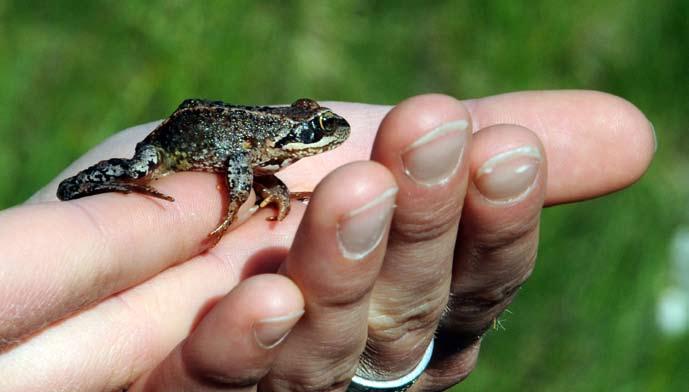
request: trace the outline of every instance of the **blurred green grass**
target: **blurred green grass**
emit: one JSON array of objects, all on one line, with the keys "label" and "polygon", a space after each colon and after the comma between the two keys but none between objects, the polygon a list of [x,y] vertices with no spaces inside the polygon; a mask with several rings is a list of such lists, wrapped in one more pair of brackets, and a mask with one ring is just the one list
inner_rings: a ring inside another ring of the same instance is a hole
[{"label": "blurred green grass", "polygon": [[659,152],[647,176],[629,190],[602,199],[550,209],[544,215],[539,265],[497,330],[487,334],[476,372],[456,390],[648,391],[688,389],[689,335],[664,336],[655,324],[656,302],[673,278],[669,268],[670,240],[679,227],[689,225],[689,172],[687,132],[689,112],[689,3],[685,1],[644,1],[514,2],[505,0],[489,2],[303,1],[267,3],[246,1],[46,2],[0,0],[0,209],[22,202],[83,152],[121,128],[165,117],[183,98],[198,96],[248,103],[286,103],[297,97],[393,104],[406,97],[425,92],[442,92],[461,97],[475,97],[515,90],[569,88],[604,90],[630,100],[644,111],[658,130]]}]

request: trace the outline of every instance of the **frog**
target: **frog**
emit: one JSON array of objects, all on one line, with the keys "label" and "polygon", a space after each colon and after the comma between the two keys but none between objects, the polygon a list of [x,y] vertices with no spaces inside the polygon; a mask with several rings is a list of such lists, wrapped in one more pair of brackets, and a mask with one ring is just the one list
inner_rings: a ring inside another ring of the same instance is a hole
[{"label": "frog", "polygon": [[208,236],[218,240],[236,219],[239,207],[247,201],[253,188],[256,194],[258,208],[274,205],[278,212],[267,219],[281,221],[288,215],[290,208],[290,190],[275,174],[280,170],[301,159],[331,150],[339,146],[350,136],[350,125],[344,118],[309,98],[296,99],[291,105],[275,106],[247,106],[230,104],[220,101],[194,98],[184,100],[172,114],[136,145],[133,157],[129,159],[117,158],[103,160],[62,181],[57,188],[57,199],[65,201],[108,192],[137,193],[173,202],[174,198],[155,189],[149,182],[175,172],[190,171],[208,172],[224,175],[227,198],[226,214],[221,222]]}]

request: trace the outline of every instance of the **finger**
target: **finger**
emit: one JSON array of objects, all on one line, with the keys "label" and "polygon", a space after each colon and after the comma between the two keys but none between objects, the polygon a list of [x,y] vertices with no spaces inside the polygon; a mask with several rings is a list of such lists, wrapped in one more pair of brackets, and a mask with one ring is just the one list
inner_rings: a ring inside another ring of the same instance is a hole
[{"label": "finger", "polygon": [[534,266],[538,243],[538,229],[546,185],[547,167],[543,147],[535,134],[523,127],[512,125],[497,125],[479,131],[474,136],[470,159],[471,182],[465,201],[456,249],[450,300],[436,339],[437,344],[432,363],[418,384],[418,390],[438,390],[450,387],[468,375],[475,364],[480,337],[511,301],[521,285],[529,276]]},{"label": "finger", "polygon": [[586,199],[610,193],[630,185],[640,178],[651,162],[656,146],[655,136],[652,125],[639,109],[626,100],[609,94],[593,91],[562,90],[558,91],[537,91],[512,93],[465,101],[472,116],[475,130],[506,123],[520,125],[533,131],[543,143],[545,153],[549,158],[548,179],[545,202],[549,205]]},{"label": "finger", "polygon": [[369,322],[369,339],[365,357],[377,379],[403,377],[418,364],[432,338],[448,297],[451,275],[454,245],[468,179],[468,166],[465,151],[470,151],[471,131],[471,119],[462,104],[454,98],[440,95],[425,95],[409,99],[396,106],[383,120],[372,153],[372,159],[384,164],[394,175],[400,189],[384,264],[372,295]]},{"label": "finger", "polygon": [[255,386],[269,371],[283,341],[304,313],[304,301],[298,289],[288,278],[277,275],[258,275],[239,284],[206,315],[191,335],[183,342],[155,369],[136,383],[129,391],[163,391],[182,390],[205,391],[246,391],[255,390]]},{"label": "finger", "polygon": [[306,302],[306,317],[294,330],[270,373],[261,386],[272,391],[302,390],[327,391],[345,390],[351,379],[366,341],[368,306],[368,297],[381,265],[397,188],[393,179],[385,168],[372,162],[356,162],[338,169],[323,180],[316,189],[282,270],[300,287]]},{"label": "finger", "polygon": [[265,218],[273,211],[262,211],[228,235],[215,247],[185,262],[167,269],[141,284],[112,296],[36,333],[19,344],[0,353],[0,367],[3,371],[2,385],[6,390],[37,391],[56,390],[75,391],[107,391],[124,389],[163,361],[168,354],[189,334],[208,311],[209,307],[223,297],[242,280],[261,272],[275,272],[285,256],[294,236],[292,226],[296,226],[305,206],[296,202],[292,209],[298,214],[290,214],[281,224],[271,224],[267,231]]},{"label": "finger", "polygon": [[[183,173],[174,179],[166,178],[156,182],[155,186],[177,199],[172,203],[139,195],[104,194],[68,202],[54,202],[25,205],[0,212],[0,241],[3,245],[3,256],[0,260],[0,268],[3,272],[3,283],[0,287],[0,335],[6,342],[16,340],[42,326],[100,299],[141,282],[158,272],[202,252],[208,234],[222,218],[223,200],[221,193],[216,188],[218,181],[214,176]],[[241,214],[248,215],[247,204]]]}]

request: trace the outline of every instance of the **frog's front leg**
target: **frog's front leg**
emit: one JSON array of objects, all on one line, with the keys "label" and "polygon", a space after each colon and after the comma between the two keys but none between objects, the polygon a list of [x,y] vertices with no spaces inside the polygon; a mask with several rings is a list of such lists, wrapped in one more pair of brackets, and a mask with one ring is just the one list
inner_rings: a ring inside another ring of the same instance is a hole
[{"label": "frog's front leg", "polygon": [[290,193],[287,187],[280,179],[270,173],[269,175],[255,176],[253,186],[258,198],[259,207],[263,208],[271,204],[277,205],[279,215],[266,218],[272,221],[276,220],[281,221],[286,217],[290,209]]},{"label": "frog's front leg", "polygon": [[227,212],[225,218],[221,224],[208,235],[218,240],[235,219],[240,206],[246,202],[250,194],[253,180],[253,174],[250,164],[250,155],[246,152],[238,152],[231,155],[227,162],[226,180],[228,189],[228,203]]}]

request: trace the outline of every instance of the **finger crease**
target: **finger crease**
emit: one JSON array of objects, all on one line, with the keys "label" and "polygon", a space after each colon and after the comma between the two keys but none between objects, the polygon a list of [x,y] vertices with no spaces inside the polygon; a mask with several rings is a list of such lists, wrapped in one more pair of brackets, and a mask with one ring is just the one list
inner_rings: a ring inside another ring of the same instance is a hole
[{"label": "finger crease", "polygon": [[74,202],[70,203],[65,203],[80,212],[85,218],[88,223],[96,230],[98,234],[98,238],[108,238],[106,230],[100,219],[97,219],[91,210],[79,202]]}]

